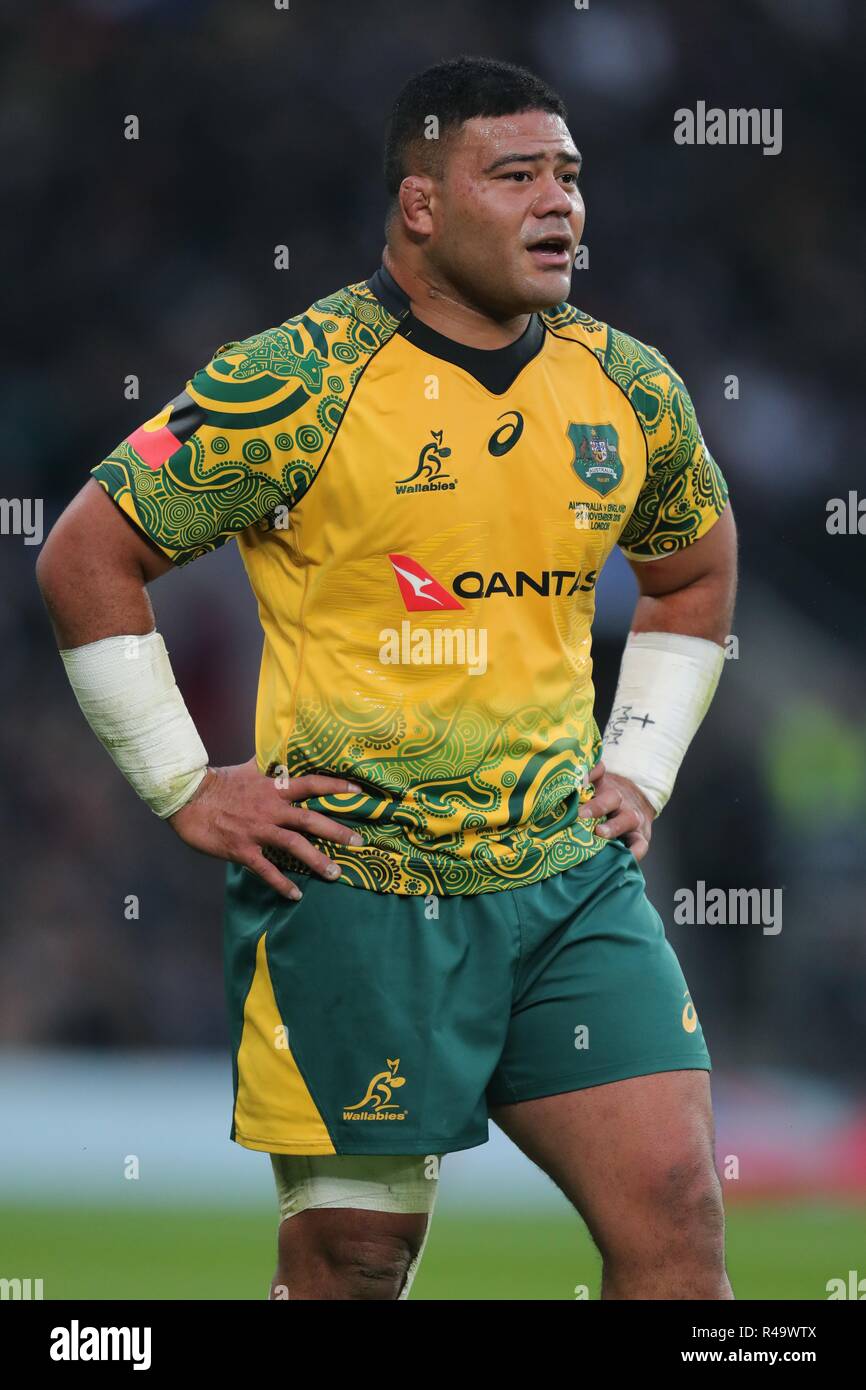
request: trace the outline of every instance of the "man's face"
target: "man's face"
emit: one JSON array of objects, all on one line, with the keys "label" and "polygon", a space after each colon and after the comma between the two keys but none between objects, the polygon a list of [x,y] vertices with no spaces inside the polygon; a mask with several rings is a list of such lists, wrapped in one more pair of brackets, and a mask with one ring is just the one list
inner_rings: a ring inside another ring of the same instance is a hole
[{"label": "man's face", "polygon": [[473,118],[448,140],[443,178],[433,181],[430,195],[431,233],[425,248],[430,262],[473,304],[499,318],[553,306],[568,297],[575,254],[583,231],[585,209],[577,184],[581,160],[563,120],[553,113],[533,111],[503,117]]}]

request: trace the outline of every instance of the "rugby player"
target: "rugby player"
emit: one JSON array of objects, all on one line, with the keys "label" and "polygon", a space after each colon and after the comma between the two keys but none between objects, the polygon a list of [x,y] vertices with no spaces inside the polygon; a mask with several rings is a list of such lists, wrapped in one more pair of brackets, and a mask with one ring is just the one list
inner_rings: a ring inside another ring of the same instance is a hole
[{"label": "rugby player", "polygon": [[[387,244],[380,268],[259,335],[222,345],[179,394],[102,460],[53,528],[37,569],[69,679],[85,716],[133,787],[191,848],[227,861],[225,964],[232,1037],[234,1141],[272,1156],[281,1218],[272,1298],[405,1299],[428,1233],[442,1155],[486,1142],[489,1117],[557,1184],[584,1219],[602,1256],[604,1299],[728,1299],[722,1195],[714,1164],[709,1055],[691,995],[638,866],[720,676],[735,587],[735,531],[724,478],[703,440],[685,384],[661,353],[566,302],[584,219],[577,152],[560,97],[528,70],[485,59],[454,58],[411,78],[395,103],[386,144]],[[147,594],[148,583],[237,538],[264,632],[253,759],[239,766],[213,767],[177,687]],[[597,575],[618,544],[640,585],[604,746],[594,717],[590,635]]]}]

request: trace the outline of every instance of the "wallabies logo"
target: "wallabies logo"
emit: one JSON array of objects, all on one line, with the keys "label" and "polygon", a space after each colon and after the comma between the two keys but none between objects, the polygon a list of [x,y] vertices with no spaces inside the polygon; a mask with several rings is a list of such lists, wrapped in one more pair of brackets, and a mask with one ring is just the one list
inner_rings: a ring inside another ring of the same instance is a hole
[{"label": "wallabies logo", "polygon": [[405,1109],[401,1111],[399,1105],[391,1100],[393,1090],[404,1085],[407,1080],[398,1074],[399,1059],[387,1059],[387,1068],[373,1076],[362,1099],[355,1104],[344,1108],[343,1113],[344,1120],[404,1120],[408,1113]]},{"label": "wallabies logo", "polygon": [[444,430],[430,430],[431,438],[420,450],[415,471],[395,483],[395,490],[398,495],[410,493],[454,490],[458,481],[443,469],[443,461],[451,457],[452,449],[444,444]]}]

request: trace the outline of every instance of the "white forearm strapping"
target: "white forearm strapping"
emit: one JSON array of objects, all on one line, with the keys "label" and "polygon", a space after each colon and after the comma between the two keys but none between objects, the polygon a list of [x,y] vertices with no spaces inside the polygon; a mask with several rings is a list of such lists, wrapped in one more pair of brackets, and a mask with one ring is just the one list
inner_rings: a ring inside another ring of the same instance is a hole
[{"label": "white forearm strapping", "polygon": [[129,782],[160,818],[166,819],[187,802],[207,773],[208,755],[177,686],[162,636],[156,630],[146,635],[116,635],[71,649],[59,651],[80,707],[93,730]]},{"label": "white forearm strapping", "polygon": [[618,684],[611,715],[604,733],[602,759],[606,769],[634,781],[659,814],[670,797],[679,768],[689,745],[712,701],[724,663],[724,648],[709,640],[682,634],[655,632],[629,635],[622,658]]}]

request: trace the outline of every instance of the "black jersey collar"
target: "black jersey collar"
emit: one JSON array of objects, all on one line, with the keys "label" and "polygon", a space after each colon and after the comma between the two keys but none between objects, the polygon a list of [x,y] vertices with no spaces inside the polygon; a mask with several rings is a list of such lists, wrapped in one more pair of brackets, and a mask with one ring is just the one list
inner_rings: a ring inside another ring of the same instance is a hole
[{"label": "black jersey collar", "polygon": [[421,350],[462,368],[494,394],[501,394],[508,390],[524,366],[539,352],[546,334],[539,314],[532,314],[527,328],[519,338],[505,347],[494,349],[481,349],[458,343],[418,320],[411,311],[409,298],[383,265],[366,282],[367,287],[401,323],[398,333]]}]

